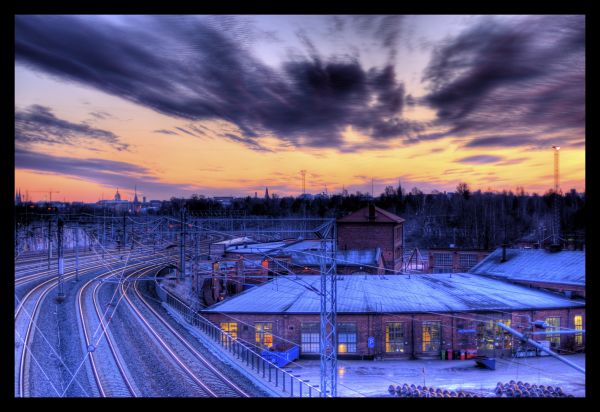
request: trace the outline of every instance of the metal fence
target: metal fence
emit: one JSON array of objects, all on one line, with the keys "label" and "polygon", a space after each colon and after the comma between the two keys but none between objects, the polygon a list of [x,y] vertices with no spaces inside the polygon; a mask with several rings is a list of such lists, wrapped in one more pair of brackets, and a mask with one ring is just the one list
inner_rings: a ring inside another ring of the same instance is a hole
[{"label": "metal fence", "polygon": [[300,379],[300,375],[295,375],[280,368],[264,358],[252,348],[239,339],[234,338],[200,315],[186,304],[166,290],[157,282],[157,289],[161,289],[158,295],[162,297],[166,304],[183,316],[186,322],[202,331],[205,335],[230,353],[240,362],[244,364],[259,377],[273,384],[291,397],[321,397],[322,394],[317,385],[310,385],[307,380]]}]

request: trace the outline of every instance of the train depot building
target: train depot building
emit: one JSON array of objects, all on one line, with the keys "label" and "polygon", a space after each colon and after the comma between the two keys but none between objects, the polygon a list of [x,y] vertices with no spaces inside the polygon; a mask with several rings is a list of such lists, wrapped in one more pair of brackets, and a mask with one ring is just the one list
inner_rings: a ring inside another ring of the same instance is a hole
[{"label": "train depot building", "polygon": [[[549,332],[570,329],[585,329],[585,301],[471,273],[446,273],[448,274],[376,275],[337,275],[337,349],[339,358],[370,359],[378,358],[437,359],[452,356],[472,357],[477,353],[503,357],[513,355],[522,349],[518,341],[496,325],[500,321],[521,332],[526,332],[531,326],[530,321],[543,320],[550,325]],[[203,310],[201,314],[235,338],[261,348],[282,351],[298,345],[302,357],[319,357],[320,277],[307,275],[283,275],[253,287]],[[536,338],[547,342],[556,351],[575,352],[585,347],[585,334],[557,334]]]}]

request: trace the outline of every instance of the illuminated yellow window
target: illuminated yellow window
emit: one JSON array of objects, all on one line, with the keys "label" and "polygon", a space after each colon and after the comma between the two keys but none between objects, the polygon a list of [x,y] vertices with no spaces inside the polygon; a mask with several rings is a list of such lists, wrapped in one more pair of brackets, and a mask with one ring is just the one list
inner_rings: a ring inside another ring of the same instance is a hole
[{"label": "illuminated yellow window", "polygon": [[[574,317],[574,325],[576,330],[583,330],[583,320],[581,315],[577,315],[575,316]],[[576,345],[582,345],[583,343],[583,334],[581,333],[576,333],[575,336],[575,341]]]},{"label": "illuminated yellow window", "polygon": [[440,351],[440,321],[424,321],[422,325],[422,351],[425,352]]},{"label": "illuminated yellow window", "polygon": [[259,322],[255,324],[255,337],[256,345],[263,348],[270,349],[273,345],[273,326],[271,322]]},{"label": "illuminated yellow window", "polygon": [[338,323],[337,327],[338,353],[357,353],[357,334],[356,323]]},{"label": "illuminated yellow window", "polygon": [[227,333],[221,335],[222,343],[226,343],[229,337],[225,334],[228,334],[235,340],[238,336],[238,326],[236,322],[221,322],[220,324],[220,328],[223,332]]},{"label": "illuminated yellow window", "polygon": [[385,342],[386,352],[391,353],[404,353],[404,322],[390,322],[386,323]]}]

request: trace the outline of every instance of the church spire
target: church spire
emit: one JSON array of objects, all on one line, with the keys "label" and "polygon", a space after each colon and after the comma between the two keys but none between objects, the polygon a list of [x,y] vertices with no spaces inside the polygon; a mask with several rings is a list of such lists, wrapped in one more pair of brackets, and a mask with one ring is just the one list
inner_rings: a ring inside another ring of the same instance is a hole
[{"label": "church spire", "polygon": [[265,199],[269,199],[269,196],[268,187],[266,187],[265,194]]}]

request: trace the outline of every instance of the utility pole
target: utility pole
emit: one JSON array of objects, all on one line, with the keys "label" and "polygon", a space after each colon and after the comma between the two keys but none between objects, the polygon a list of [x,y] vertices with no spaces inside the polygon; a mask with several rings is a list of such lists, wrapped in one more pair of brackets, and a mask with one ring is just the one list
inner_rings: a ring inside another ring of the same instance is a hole
[{"label": "utility pole", "polygon": [[305,194],[305,182],[306,170],[301,170],[300,173],[302,177],[302,194]]},{"label": "utility pole", "polygon": [[559,204],[558,206],[559,198],[559,154],[560,146],[551,146],[554,150],[554,208],[553,225],[552,242],[553,246],[557,247],[560,243],[559,237],[560,227],[560,223]]},{"label": "utility pole", "polygon": [[63,279],[64,271],[63,238],[63,234],[64,222],[60,216],[57,216],[57,244],[58,252],[57,250],[58,260],[58,293],[57,297],[60,302],[64,299],[64,290]]},{"label": "utility pole", "polygon": [[50,216],[48,223],[48,270],[52,269],[51,268],[52,248],[52,219]]},{"label": "utility pole", "polygon": [[102,246],[101,248],[102,252],[102,258],[104,261],[104,250],[106,246],[106,209],[104,205],[103,210],[103,227]]},{"label": "utility pole", "polygon": [[185,248],[186,226],[186,211],[185,207],[182,207],[180,213],[181,228],[180,233],[180,280],[183,280],[185,275]]},{"label": "utility pole", "polygon": [[75,234],[75,247],[76,267],[76,271],[75,273],[76,281],[79,281],[79,252],[78,254],[79,246],[79,222],[76,223]]},{"label": "utility pole", "polygon": [[[336,221],[332,220],[321,241],[321,254],[320,263],[321,281],[320,302],[321,306],[320,319],[320,388],[322,397],[328,397],[328,391],[331,397],[337,397],[337,338],[336,323],[337,301],[336,234]],[[331,243],[330,257],[327,256],[327,244],[331,234]]]},{"label": "utility pole", "polygon": [[123,231],[122,248],[125,249],[126,247],[127,241],[126,222],[127,213],[128,212],[124,211],[123,216]]}]

